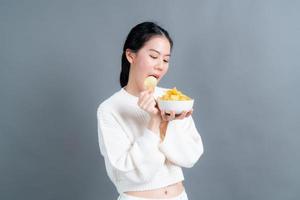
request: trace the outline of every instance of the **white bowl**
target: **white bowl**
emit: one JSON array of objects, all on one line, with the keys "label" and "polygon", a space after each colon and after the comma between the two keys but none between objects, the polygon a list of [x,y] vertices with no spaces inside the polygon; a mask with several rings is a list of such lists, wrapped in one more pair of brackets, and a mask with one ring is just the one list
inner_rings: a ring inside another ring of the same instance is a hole
[{"label": "white bowl", "polygon": [[190,111],[193,107],[194,101],[193,99],[189,100],[180,100],[182,101],[176,100],[162,100],[158,98],[157,100],[158,106],[160,110],[169,111],[175,111],[175,114],[179,114],[183,112],[184,111]]}]

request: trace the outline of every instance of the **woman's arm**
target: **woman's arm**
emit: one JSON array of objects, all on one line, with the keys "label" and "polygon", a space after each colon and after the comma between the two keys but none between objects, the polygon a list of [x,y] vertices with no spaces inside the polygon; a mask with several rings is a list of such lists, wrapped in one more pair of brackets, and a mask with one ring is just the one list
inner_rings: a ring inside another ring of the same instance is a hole
[{"label": "woman's arm", "polygon": [[158,126],[155,121],[149,122],[149,128],[145,128],[143,132],[134,142],[131,142],[123,130],[118,122],[118,120],[109,109],[98,109],[98,127],[99,143],[102,155],[107,159],[115,171],[118,179],[126,179],[136,183],[141,183],[149,181],[164,164],[166,158],[163,153],[159,151],[158,147],[160,140],[158,133],[154,133],[156,124]]},{"label": "woman's arm", "polygon": [[194,123],[194,119],[190,116],[186,118],[181,120],[176,120],[170,121],[166,124],[162,125],[162,131],[164,130],[166,131],[161,133],[164,137],[163,141],[159,144],[159,148],[161,152],[163,152],[167,159],[174,163],[174,164],[178,165],[182,167],[191,168],[198,160],[203,153],[203,146],[201,137]]}]

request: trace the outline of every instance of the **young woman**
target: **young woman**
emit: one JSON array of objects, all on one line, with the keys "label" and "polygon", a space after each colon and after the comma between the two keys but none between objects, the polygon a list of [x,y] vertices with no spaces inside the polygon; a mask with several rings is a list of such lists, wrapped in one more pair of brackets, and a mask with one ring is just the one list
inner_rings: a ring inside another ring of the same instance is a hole
[{"label": "young woman", "polygon": [[144,80],[149,76],[154,76],[159,82],[167,72],[169,65],[169,61],[173,43],[167,31],[156,24],[152,22],[143,22],[132,28],[128,35],[123,48],[122,63],[122,68],[120,76],[121,89],[99,105],[97,112],[99,144],[101,153],[104,158],[106,170],[110,179],[116,187],[119,194],[118,200],[133,200],[160,199],[187,200],[188,198],[183,183],[184,178],[182,170],[182,167],[191,168],[198,160],[203,152],[202,140],[191,115],[193,111],[184,112],[177,116],[174,112],[161,110],[158,107],[155,99],[162,94],[168,89],[156,86],[154,91],[145,89],[144,86]]}]

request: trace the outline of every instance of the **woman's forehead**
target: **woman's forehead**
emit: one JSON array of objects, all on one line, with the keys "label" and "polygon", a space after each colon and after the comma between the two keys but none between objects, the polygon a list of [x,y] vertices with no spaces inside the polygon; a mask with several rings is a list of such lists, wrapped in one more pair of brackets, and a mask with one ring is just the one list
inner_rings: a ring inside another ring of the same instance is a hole
[{"label": "woman's forehead", "polygon": [[155,36],[150,39],[150,40],[145,43],[144,48],[148,51],[154,51],[161,54],[165,55],[169,55],[170,53],[170,44],[167,38],[166,38],[162,36]]}]

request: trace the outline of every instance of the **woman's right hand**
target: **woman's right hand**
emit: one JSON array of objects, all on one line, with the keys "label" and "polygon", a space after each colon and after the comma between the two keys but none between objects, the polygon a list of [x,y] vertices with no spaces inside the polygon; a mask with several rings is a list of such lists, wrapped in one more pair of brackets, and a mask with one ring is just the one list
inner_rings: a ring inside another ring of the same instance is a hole
[{"label": "woman's right hand", "polygon": [[159,109],[158,108],[157,104],[153,95],[153,92],[149,90],[144,90],[146,91],[141,92],[139,96],[138,102],[138,106],[149,114],[151,118],[152,119],[161,121],[161,114]]}]

